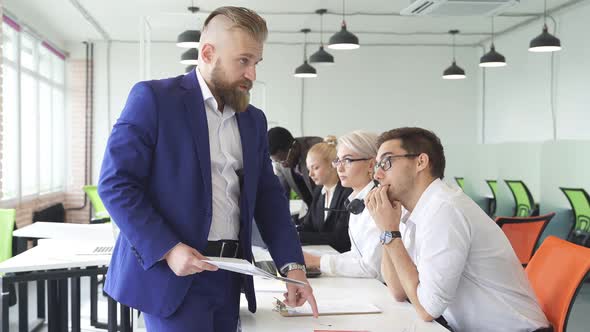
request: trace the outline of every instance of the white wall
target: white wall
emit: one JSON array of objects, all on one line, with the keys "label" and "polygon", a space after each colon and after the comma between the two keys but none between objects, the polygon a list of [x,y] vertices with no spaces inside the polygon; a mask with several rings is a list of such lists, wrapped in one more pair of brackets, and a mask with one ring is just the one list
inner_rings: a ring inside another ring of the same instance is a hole
[{"label": "white wall", "polygon": [[[462,81],[446,81],[441,79],[442,72],[450,63],[450,49],[442,47],[363,47],[351,52],[333,52],[338,64],[331,67],[318,67],[319,78],[305,80],[304,109],[304,134],[324,136],[329,134],[340,135],[355,129],[364,129],[379,132],[399,126],[422,126],[433,130],[439,134],[444,143],[477,142],[478,135],[476,52],[475,48],[459,48],[457,58],[470,77]],[[266,106],[264,110],[272,126],[277,125],[285,126],[296,135],[301,135],[301,102],[302,80],[292,76],[294,69],[302,63],[302,46],[266,45],[264,55],[264,60],[258,67],[258,79],[261,83],[253,92],[253,102],[259,106]],[[106,42],[95,42],[95,117],[94,164],[93,177],[97,177],[109,129],[119,116],[131,86],[139,80],[138,43],[111,43],[111,96],[107,97],[106,80]],[[172,44],[151,44],[151,73],[153,78],[163,78],[183,74],[185,66],[177,63],[182,51]],[[107,114],[109,100],[111,109],[110,123]],[[316,46],[310,46],[310,51],[315,51]],[[75,52],[81,57],[84,52]],[[262,100],[261,95],[267,96]]]},{"label": "white wall", "polygon": [[[539,20],[529,25],[501,37],[496,40],[497,50],[506,56],[508,64],[505,68],[490,69],[486,71],[485,107],[486,111],[486,143],[518,141],[541,141],[553,139],[553,125],[550,105],[551,87],[551,54],[537,54],[528,52],[528,45],[531,39],[540,34],[543,21]],[[557,139],[590,139],[590,134],[587,124],[590,119],[588,107],[590,100],[586,73],[590,72],[590,41],[587,37],[590,2],[586,1],[555,15],[558,26],[557,36],[561,39],[563,50],[554,54],[555,91],[554,95],[557,120]],[[549,20],[550,31],[554,24]]]}]

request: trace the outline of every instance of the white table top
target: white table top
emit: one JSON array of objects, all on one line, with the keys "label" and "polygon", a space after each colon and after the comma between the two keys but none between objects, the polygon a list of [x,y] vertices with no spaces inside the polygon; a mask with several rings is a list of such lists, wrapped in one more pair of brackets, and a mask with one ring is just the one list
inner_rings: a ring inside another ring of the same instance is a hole
[{"label": "white table top", "polygon": [[255,278],[255,285],[258,309],[254,315],[247,310],[247,302],[242,295],[240,315],[243,332],[277,332],[299,332],[306,331],[311,332],[315,329],[334,330],[358,330],[376,332],[431,332],[441,332],[448,331],[436,322],[428,323],[421,320],[417,315],[414,308],[407,302],[396,302],[383,284],[374,279],[344,278],[321,277],[309,280],[314,290],[314,294],[321,312],[322,301],[331,302],[341,300],[372,304],[380,308],[383,313],[375,314],[321,316],[317,319],[310,317],[283,317],[272,309],[274,297],[282,299],[285,286],[279,282]]},{"label": "white table top", "polygon": [[[26,272],[42,270],[46,270],[70,268],[81,268],[91,266],[109,266],[111,255],[83,255],[80,253],[90,253],[92,249],[101,244],[96,242],[54,240],[40,240],[38,245],[20,254],[0,263],[0,273],[17,272]],[[106,245],[113,245],[107,243]]]},{"label": "white table top", "polygon": [[15,231],[12,233],[16,237],[47,239],[69,240],[103,242],[114,242],[113,229],[111,223],[97,224],[83,224],[65,223],[43,222],[36,222]]}]

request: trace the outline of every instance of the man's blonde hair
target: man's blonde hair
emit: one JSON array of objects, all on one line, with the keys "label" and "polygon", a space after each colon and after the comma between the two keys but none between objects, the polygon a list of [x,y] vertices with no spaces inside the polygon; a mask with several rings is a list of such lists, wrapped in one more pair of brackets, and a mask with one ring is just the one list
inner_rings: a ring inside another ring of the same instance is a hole
[{"label": "man's blonde hair", "polygon": [[203,30],[206,30],[208,24],[215,16],[220,15],[224,16],[230,20],[234,25],[230,29],[237,28],[247,33],[257,41],[263,43],[265,42],[268,34],[268,30],[266,25],[266,21],[254,11],[244,7],[224,6],[216,9],[208,16],[204,23]]}]

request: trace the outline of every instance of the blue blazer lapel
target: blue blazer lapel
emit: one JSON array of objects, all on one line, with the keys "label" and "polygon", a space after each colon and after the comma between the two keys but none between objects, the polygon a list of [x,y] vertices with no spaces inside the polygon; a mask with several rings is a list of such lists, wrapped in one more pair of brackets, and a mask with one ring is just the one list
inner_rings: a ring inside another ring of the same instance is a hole
[{"label": "blue blazer lapel", "polygon": [[[243,159],[243,168],[244,180],[242,192],[242,198],[245,199],[243,207],[247,207],[251,208],[247,202],[253,202],[252,195],[256,194],[250,191],[254,188],[254,181],[256,181],[255,177],[257,173],[255,169],[256,165],[254,163],[257,155],[256,148],[257,150],[255,124],[250,114],[247,111],[243,113],[236,113],[236,116],[240,133]],[[250,219],[249,217],[247,218],[240,218],[243,220]],[[248,209],[248,217],[251,213]],[[242,210],[242,214],[247,211]]]},{"label": "blue blazer lapel", "polygon": [[208,215],[212,215],[212,194],[211,171],[211,162],[208,130],[208,126],[202,92],[200,88],[194,70],[184,77],[181,85],[187,90],[183,98],[186,114],[186,119],[191,132],[200,166],[202,178],[205,185],[204,192],[204,197],[209,197]]}]

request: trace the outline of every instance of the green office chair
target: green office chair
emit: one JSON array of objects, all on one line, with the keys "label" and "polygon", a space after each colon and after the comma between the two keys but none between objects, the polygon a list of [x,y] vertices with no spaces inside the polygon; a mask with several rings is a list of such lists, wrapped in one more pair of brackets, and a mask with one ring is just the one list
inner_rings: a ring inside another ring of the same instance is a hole
[{"label": "green office chair", "polygon": [[538,215],[538,207],[535,203],[531,193],[523,181],[517,180],[505,180],[505,182],[508,186],[512,193],[515,203],[514,217],[523,217],[534,216]]},{"label": "green office chair", "polygon": [[492,218],[495,214],[497,198],[497,189],[498,191],[497,185],[497,181],[495,180],[485,180],[491,190],[492,194],[492,199],[490,199],[488,206],[488,213]]},{"label": "green office chair", "polygon": [[462,177],[455,177],[455,179],[459,187],[463,190],[464,190],[464,178]]},{"label": "green office chair", "polygon": [[588,247],[590,247],[590,197],[584,189],[580,188],[566,188],[560,187],[560,189],[566,196],[571,206],[574,213],[575,222],[569,235],[568,236],[568,241]]},{"label": "green office chair", "polygon": [[110,216],[98,194],[96,185],[85,185],[83,188],[84,191],[88,196],[90,200],[93,207],[94,212],[94,216],[89,223],[101,223],[110,222]]},{"label": "green office chair", "polygon": [[[15,225],[15,221],[16,213],[15,209],[0,209],[0,263],[12,257],[12,246],[13,232]],[[9,306],[16,304],[16,294],[13,284],[9,289]]]}]

